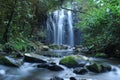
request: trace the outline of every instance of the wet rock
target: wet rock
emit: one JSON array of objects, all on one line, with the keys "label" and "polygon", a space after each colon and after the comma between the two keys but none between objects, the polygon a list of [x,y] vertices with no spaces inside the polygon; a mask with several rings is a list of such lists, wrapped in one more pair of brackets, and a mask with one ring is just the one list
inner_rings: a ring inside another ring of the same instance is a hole
[{"label": "wet rock", "polygon": [[81,45],[79,45],[75,47],[74,51],[77,52],[81,52],[85,53],[89,52],[88,48]]},{"label": "wet rock", "polygon": [[75,68],[73,72],[77,74],[79,74],[83,75],[89,72],[85,69],[83,68]]},{"label": "wet rock", "polygon": [[79,79],[82,80],[93,80],[91,79]]},{"label": "wet rock", "polygon": [[42,63],[35,65],[35,67],[40,68],[48,68],[49,66],[49,64],[47,63]]},{"label": "wet rock", "polygon": [[18,61],[13,58],[12,58],[5,56],[0,56],[0,64],[7,66],[14,67],[19,67],[22,63],[22,61]]},{"label": "wet rock", "polygon": [[20,54],[16,54],[16,58],[22,58],[24,56]]},{"label": "wet rock", "polygon": [[65,70],[63,68],[57,65],[53,64],[49,66],[48,69],[54,71],[60,71]]},{"label": "wet rock", "polygon": [[40,68],[46,68],[52,71],[60,71],[65,70],[63,68],[55,64],[45,63],[40,63],[42,64],[38,64],[37,67]]},{"label": "wet rock", "polygon": [[112,68],[112,71],[116,72],[118,70],[115,68],[116,67]]},{"label": "wet rock", "polygon": [[51,44],[49,45],[50,49],[59,49],[61,47],[58,45]]},{"label": "wet rock", "polygon": [[70,47],[66,45],[61,45],[61,49],[68,49]]},{"label": "wet rock", "polygon": [[65,66],[70,68],[73,67],[77,67],[79,65],[77,61],[76,61],[74,57],[70,56],[66,56],[68,57],[64,57],[64,58],[60,60],[60,64],[65,65]]},{"label": "wet rock", "polygon": [[102,72],[107,72],[112,70],[111,66],[109,65],[101,65],[102,69],[101,73]]},{"label": "wet rock", "polygon": [[94,64],[87,66],[86,66],[88,70],[93,72],[98,73],[105,72],[113,70],[112,69],[110,65],[106,65],[95,63]]},{"label": "wet rock", "polygon": [[64,79],[56,76],[50,79],[51,80],[64,80]]},{"label": "wet rock", "polygon": [[75,48],[74,51],[77,52],[81,52],[81,48]]},{"label": "wet rock", "polygon": [[25,54],[24,56],[24,60],[25,62],[34,63],[45,63],[47,62],[43,60],[36,57],[34,57],[29,54]]},{"label": "wet rock", "polygon": [[69,49],[70,47],[66,45],[56,45],[52,44],[48,46],[51,48],[49,49]]},{"label": "wet rock", "polygon": [[117,66],[120,68],[120,65]]},{"label": "wet rock", "polygon": [[77,66],[81,67],[84,67],[88,62],[84,60],[79,60],[79,65]]},{"label": "wet rock", "polygon": [[92,64],[88,66],[86,66],[88,70],[92,72],[99,73],[102,71],[102,68],[100,64],[95,63],[93,64]]},{"label": "wet rock", "polygon": [[78,80],[74,77],[70,77],[70,80]]},{"label": "wet rock", "polygon": [[49,49],[49,47],[44,45],[44,46],[41,47],[41,50],[44,51],[48,51]]}]

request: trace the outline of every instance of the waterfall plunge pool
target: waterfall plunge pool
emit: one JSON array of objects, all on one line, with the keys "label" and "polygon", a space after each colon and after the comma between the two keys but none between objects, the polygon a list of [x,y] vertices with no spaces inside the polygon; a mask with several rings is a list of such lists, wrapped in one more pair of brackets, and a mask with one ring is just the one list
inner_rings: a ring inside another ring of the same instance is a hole
[{"label": "waterfall plunge pool", "polygon": [[[73,69],[72,68],[68,68],[64,66],[60,65],[61,66],[64,68],[64,71],[51,71],[47,69],[43,68],[37,68],[33,66],[37,64],[38,63],[27,63],[25,62],[22,66],[18,68],[14,68],[1,65],[0,66],[0,80],[51,80],[49,79],[55,76],[58,76],[64,78],[64,80],[69,80],[70,77],[74,77],[78,80],[84,80],[82,79],[87,80],[120,80],[120,64],[119,60],[111,59],[104,59],[96,58],[92,58],[95,62],[107,64],[110,64],[112,66],[113,70],[109,72],[101,73],[97,74],[95,73],[91,73],[91,72],[87,74],[83,75],[78,75],[73,73]],[[44,56],[44,60],[45,59],[49,61],[52,61],[58,64],[59,64],[59,60],[62,58],[58,57],[48,57]],[[69,56],[70,52],[69,54],[65,52],[64,53],[64,54],[68,54]],[[51,55],[51,52],[50,53]]]}]

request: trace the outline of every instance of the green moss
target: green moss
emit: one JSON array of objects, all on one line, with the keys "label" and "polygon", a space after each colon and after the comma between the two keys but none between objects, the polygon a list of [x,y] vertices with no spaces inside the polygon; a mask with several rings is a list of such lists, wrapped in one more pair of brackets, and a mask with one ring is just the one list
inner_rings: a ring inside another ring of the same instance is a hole
[{"label": "green moss", "polygon": [[66,56],[68,57],[63,57],[65,58],[61,59],[60,64],[64,65],[68,67],[74,67],[78,66],[78,62],[76,61],[74,57],[70,56]]}]

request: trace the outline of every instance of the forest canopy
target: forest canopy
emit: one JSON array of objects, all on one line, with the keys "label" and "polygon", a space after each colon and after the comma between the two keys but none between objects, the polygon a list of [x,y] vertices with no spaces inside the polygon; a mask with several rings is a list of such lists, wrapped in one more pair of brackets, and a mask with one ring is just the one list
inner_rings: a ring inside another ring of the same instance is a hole
[{"label": "forest canopy", "polygon": [[[1,0],[0,3],[0,43],[5,46],[5,45],[9,46],[8,45],[20,50],[28,46],[30,42],[38,41],[40,39],[41,42],[44,42],[45,36],[46,38],[45,31],[46,21],[48,12],[51,12],[55,10],[56,9],[63,8],[62,5],[65,5],[68,0],[21,0]],[[69,0],[72,2],[76,2],[77,4],[77,10],[73,10],[77,12],[77,17],[79,17],[79,22],[75,25],[81,29],[83,36],[83,45],[88,46],[88,48],[94,51],[100,51],[108,53],[108,54],[111,53],[119,55],[120,53],[120,28],[120,0]],[[38,38],[38,28],[40,33],[40,38]],[[113,49],[109,51],[107,49]]]}]

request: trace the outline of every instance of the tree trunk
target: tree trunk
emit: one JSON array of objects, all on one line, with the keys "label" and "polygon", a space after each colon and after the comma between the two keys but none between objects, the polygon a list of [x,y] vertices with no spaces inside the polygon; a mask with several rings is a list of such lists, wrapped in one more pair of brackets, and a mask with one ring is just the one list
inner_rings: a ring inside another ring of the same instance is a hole
[{"label": "tree trunk", "polygon": [[10,26],[13,18],[13,16],[14,14],[17,1],[18,0],[15,0],[12,8],[11,13],[9,17],[8,24],[6,26],[5,31],[3,35],[3,43],[4,45],[7,41],[8,43],[9,37]]}]

